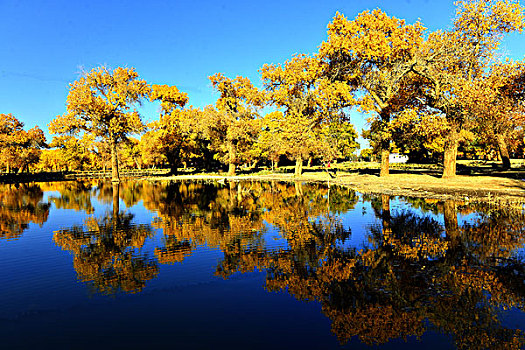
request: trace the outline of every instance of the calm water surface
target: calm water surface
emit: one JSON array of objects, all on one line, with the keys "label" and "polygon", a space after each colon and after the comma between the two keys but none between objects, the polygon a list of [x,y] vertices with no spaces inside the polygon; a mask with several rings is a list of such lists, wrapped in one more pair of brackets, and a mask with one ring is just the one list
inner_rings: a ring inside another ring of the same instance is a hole
[{"label": "calm water surface", "polygon": [[460,202],[363,195],[348,189],[315,184],[264,182],[208,183],[127,181],[115,187],[104,181],[0,185],[0,332],[2,348],[128,349],[141,348],[264,349],[399,348],[492,348],[522,348],[525,341],[525,253],[525,214],[508,209],[481,208]]}]

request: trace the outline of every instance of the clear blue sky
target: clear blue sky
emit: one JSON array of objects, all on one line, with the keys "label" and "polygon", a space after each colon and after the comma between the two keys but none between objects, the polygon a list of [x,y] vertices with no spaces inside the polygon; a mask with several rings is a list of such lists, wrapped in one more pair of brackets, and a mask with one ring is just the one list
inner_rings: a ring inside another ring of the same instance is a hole
[{"label": "clear blue sky", "polygon": [[[134,67],[142,78],[151,83],[175,85],[188,94],[192,105],[199,107],[214,103],[216,97],[207,77],[219,71],[230,77],[240,75],[249,77],[255,84],[261,86],[258,70],[264,63],[282,63],[296,53],[314,53],[321,42],[326,39],[326,26],[338,10],[350,18],[367,9],[381,8],[389,14],[413,23],[419,18],[429,30],[450,27],[455,8],[452,1],[428,0],[372,0],[230,1],[122,1],[102,0],[76,1],[0,0],[0,113],[12,113],[29,128],[38,125],[47,133],[47,124],[57,115],[64,113],[69,84],[77,79],[81,70],[89,70],[100,65]],[[505,41],[504,54],[520,60],[525,54],[525,37],[516,35]],[[157,118],[157,105],[144,105],[143,112],[146,122]],[[364,117],[353,112],[352,120],[359,132],[364,125]]]}]

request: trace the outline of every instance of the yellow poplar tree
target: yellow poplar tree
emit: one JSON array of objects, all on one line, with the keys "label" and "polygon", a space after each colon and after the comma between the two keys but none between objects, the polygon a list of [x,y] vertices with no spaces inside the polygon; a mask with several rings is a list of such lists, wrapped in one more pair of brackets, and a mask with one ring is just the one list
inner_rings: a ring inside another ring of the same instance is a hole
[{"label": "yellow poplar tree", "polygon": [[209,129],[208,131],[211,143],[211,147],[219,152],[219,158],[221,154],[225,154],[224,160],[229,166],[228,175],[235,175],[236,165],[240,163],[239,151],[247,148],[247,144],[252,144],[255,140],[255,135],[257,128],[255,118],[257,115],[257,107],[262,107],[265,101],[264,96],[251,82],[248,78],[239,76],[234,79],[227,78],[221,72],[209,77],[214,88],[218,91],[220,95],[216,103],[216,107],[218,114],[208,109],[206,114],[209,121]]},{"label": "yellow poplar tree", "polygon": [[419,84],[421,88],[421,92],[428,106],[444,114],[448,125],[445,133],[443,178],[456,176],[456,159],[459,142],[463,140],[472,126],[475,116],[469,106],[473,94],[477,94],[477,90],[479,86],[476,82],[495,60],[495,55],[505,34],[516,31],[521,32],[524,27],[524,10],[517,1],[505,0],[495,1],[478,0],[474,1],[459,1],[453,28],[448,31],[438,31],[431,33],[421,48],[417,61],[413,68],[423,79]]},{"label": "yellow poplar tree", "polygon": [[277,136],[284,145],[284,152],[296,161],[295,175],[301,175],[303,160],[313,153],[330,153],[327,140],[323,140],[323,135],[320,131],[322,126],[339,117],[343,108],[353,104],[352,89],[346,84],[338,82],[332,82],[323,76],[323,63],[315,57],[304,55],[297,55],[282,65],[266,64],[261,68],[261,72],[269,103],[283,110],[282,114],[276,113],[271,115],[269,127],[279,131],[273,136]]},{"label": "yellow poplar tree", "polygon": [[387,130],[391,117],[406,106],[413,95],[410,83],[414,58],[423,39],[423,33],[425,29],[419,22],[409,25],[403,20],[391,17],[379,9],[371,11],[364,11],[351,21],[338,12],[328,27],[328,40],[321,44],[319,55],[328,65],[327,74],[331,79],[346,82],[350,87],[363,91],[365,96],[360,100],[361,108],[365,111],[375,113],[373,123],[379,124],[372,127],[376,130],[375,138],[380,145],[381,153],[381,177],[389,174],[390,135]]},{"label": "yellow poplar tree", "polygon": [[181,149],[185,140],[184,139],[181,122],[182,110],[188,101],[187,94],[180,91],[176,86],[160,85],[153,85],[150,100],[153,101],[157,100],[161,102],[161,110],[160,119],[154,122],[150,125],[152,130],[148,138],[150,145],[146,149],[157,152],[166,158],[171,169],[171,173],[176,173],[177,168],[180,164],[181,156]]},{"label": "yellow poplar tree", "polygon": [[37,126],[27,131],[23,130],[24,124],[11,114],[0,114],[0,165],[5,167],[7,172],[14,168],[20,171],[29,170],[29,165],[38,163],[42,149],[47,147],[45,137],[43,131]]},{"label": "yellow poplar tree", "polygon": [[508,145],[508,141],[517,138],[525,125],[525,75],[525,61],[517,62],[508,61],[508,62],[495,64],[475,82],[475,88],[470,96],[468,107],[472,114],[476,116],[477,130],[484,144],[496,145],[501,157],[503,168],[508,170],[511,166]]},{"label": "yellow poplar tree", "polygon": [[150,93],[150,87],[144,80],[140,80],[134,68],[125,68],[119,67],[111,71],[104,67],[100,67],[92,70],[70,85],[70,89],[67,100],[67,113],[56,117],[49,125],[50,132],[57,134],[69,134],[81,131],[91,134],[97,138],[101,138],[111,146],[112,181],[119,182],[117,151],[118,144],[130,134],[142,132],[145,128],[140,116],[134,106]]}]

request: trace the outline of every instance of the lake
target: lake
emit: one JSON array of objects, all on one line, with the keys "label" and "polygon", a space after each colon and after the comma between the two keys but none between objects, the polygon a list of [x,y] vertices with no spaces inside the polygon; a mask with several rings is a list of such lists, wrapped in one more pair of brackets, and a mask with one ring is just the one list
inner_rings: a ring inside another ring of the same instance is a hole
[{"label": "lake", "polygon": [[525,254],[525,216],[522,211],[457,201],[365,195],[343,187],[321,184],[270,182],[173,182],[129,181],[115,185],[101,180],[0,185],[0,332],[3,349],[33,348],[74,349],[110,348],[115,349],[168,348],[213,349],[280,349],[401,348],[520,349],[525,342]]}]

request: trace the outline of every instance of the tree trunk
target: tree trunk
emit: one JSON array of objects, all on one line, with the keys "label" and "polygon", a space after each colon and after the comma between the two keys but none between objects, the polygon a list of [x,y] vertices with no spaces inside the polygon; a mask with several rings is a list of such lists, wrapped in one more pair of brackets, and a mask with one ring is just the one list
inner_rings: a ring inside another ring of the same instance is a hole
[{"label": "tree trunk", "polygon": [[113,205],[112,210],[113,208],[113,215],[115,221],[118,216],[119,212],[119,183],[115,182],[112,185],[112,193]]},{"label": "tree trunk", "polygon": [[308,160],[308,165],[307,165],[309,169],[312,165],[313,159],[313,158],[311,155]]},{"label": "tree trunk", "polygon": [[445,141],[444,150],[444,168],[442,178],[450,178],[456,176],[456,163],[458,144],[458,136],[455,131],[451,131],[447,137]]},{"label": "tree trunk", "polygon": [[303,196],[303,192],[302,183],[298,181],[295,181],[294,184],[296,195],[297,197],[301,197]]},{"label": "tree trunk", "polygon": [[10,170],[10,165],[11,164],[7,163],[6,168],[6,172],[9,173],[10,173],[10,172],[11,168]]},{"label": "tree trunk", "polygon": [[177,162],[173,159],[169,159],[168,162],[170,169],[170,174],[172,175],[176,175],[178,172],[178,166]]},{"label": "tree trunk", "polygon": [[500,134],[499,133],[496,137],[499,150],[502,162],[503,168],[504,169],[510,169],[511,167],[510,159],[508,150],[506,142],[504,136]]},{"label": "tree trunk", "polygon": [[142,168],[140,162],[135,158],[134,157],[134,161],[138,170],[142,170]]},{"label": "tree trunk", "polygon": [[457,216],[456,205],[454,201],[450,200],[446,200],[444,204],[444,216],[445,232],[450,241],[452,246],[458,244],[459,240],[459,229]]},{"label": "tree trunk", "polygon": [[390,146],[390,142],[388,140],[384,140],[382,141],[381,142],[381,162],[380,175],[381,177],[388,176],[389,174],[389,161],[390,149],[389,151]]},{"label": "tree trunk", "polygon": [[236,207],[236,200],[237,196],[236,195],[235,184],[233,181],[229,181],[229,199],[230,205],[229,209],[231,210]]},{"label": "tree trunk", "polygon": [[383,235],[390,235],[391,233],[391,222],[390,201],[390,196],[388,195],[381,195],[381,209],[382,207],[381,214],[383,230],[383,232],[382,230]]},{"label": "tree trunk", "polygon": [[236,164],[235,166],[236,159],[236,155],[235,144],[234,146],[233,142],[229,142],[228,146],[229,158],[229,163],[228,176],[235,176],[236,172]]},{"label": "tree trunk", "polygon": [[242,186],[240,182],[238,182],[237,187],[237,203],[241,203],[242,201]]},{"label": "tree trunk", "polygon": [[296,176],[300,176],[302,175],[303,161],[301,156],[298,156],[300,157],[296,158],[295,172],[294,175]]},{"label": "tree trunk", "polygon": [[[384,135],[380,141],[380,150],[381,160],[380,177],[389,176],[389,167],[390,145],[390,139],[383,139]],[[390,114],[387,108],[382,108],[380,113],[380,117],[385,126],[389,124],[390,118]],[[386,133],[387,130],[381,130]]]},{"label": "tree trunk", "polygon": [[112,137],[110,146],[111,148],[111,153],[112,173],[112,182],[120,182],[118,165],[117,148],[117,141],[116,136]]}]

